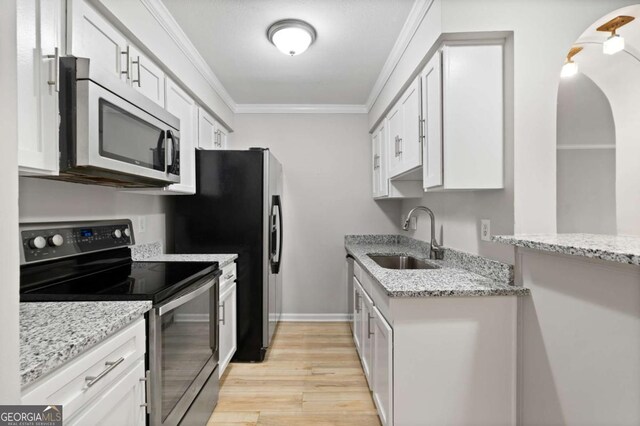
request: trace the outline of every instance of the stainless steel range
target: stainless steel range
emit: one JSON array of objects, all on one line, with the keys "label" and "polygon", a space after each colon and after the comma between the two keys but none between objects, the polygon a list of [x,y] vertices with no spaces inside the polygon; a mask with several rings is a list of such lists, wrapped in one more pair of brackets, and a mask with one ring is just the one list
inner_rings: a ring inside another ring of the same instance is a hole
[{"label": "stainless steel range", "polygon": [[111,220],[91,222],[39,223],[21,224],[20,231],[22,249],[21,268],[21,302],[70,301],[151,300],[154,306],[147,314],[147,402],[148,425],[205,425],[217,403],[218,391],[218,282],[221,273],[217,263],[173,262],[133,262],[129,246],[135,243],[130,220]]}]

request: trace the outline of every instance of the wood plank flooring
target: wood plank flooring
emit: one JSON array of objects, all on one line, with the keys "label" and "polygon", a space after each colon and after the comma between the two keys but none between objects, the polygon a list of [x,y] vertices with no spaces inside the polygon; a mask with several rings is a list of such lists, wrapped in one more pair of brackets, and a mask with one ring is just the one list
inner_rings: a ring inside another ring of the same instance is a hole
[{"label": "wood plank flooring", "polygon": [[282,426],[296,425],[339,426],[379,426],[380,424],[351,335],[348,323],[296,323],[286,322],[279,325],[265,362],[257,364],[230,363],[221,382],[220,400],[209,422],[208,426],[235,425],[259,425]]}]

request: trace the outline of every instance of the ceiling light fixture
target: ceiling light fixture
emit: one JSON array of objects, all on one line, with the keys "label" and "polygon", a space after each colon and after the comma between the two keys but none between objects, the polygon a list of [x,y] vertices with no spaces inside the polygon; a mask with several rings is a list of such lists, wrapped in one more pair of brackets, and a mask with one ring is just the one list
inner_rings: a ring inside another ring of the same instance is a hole
[{"label": "ceiling light fixture", "polygon": [[577,74],[578,70],[578,65],[574,62],[572,58],[582,50],[583,50],[583,47],[575,46],[572,47],[567,55],[566,61],[561,70],[561,77],[566,78],[571,77]]},{"label": "ceiling light fixture", "polygon": [[634,20],[634,17],[621,15],[616,17],[604,24],[598,27],[596,31],[606,32],[610,32],[611,34],[607,40],[603,44],[603,53],[605,54],[612,55],[623,50],[625,46],[625,42],[623,37],[616,33],[616,30]]},{"label": "ceiling light fixture", "polygon": [[298,55],[306,51],[311,44],[315,41],[317,35],[315,30],[311,25],[304,21],[295,19],[286,19],[274,23],[268,28],[267,35],[268,39],[272,43],[282,52],[287,55],[293,56]]}]

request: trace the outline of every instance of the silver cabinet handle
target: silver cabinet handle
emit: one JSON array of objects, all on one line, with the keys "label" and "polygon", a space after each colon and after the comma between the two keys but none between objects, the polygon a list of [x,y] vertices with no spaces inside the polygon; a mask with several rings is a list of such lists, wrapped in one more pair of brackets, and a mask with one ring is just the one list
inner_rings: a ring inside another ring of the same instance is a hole
[{"label": "silver cabinet handle", "polygon": [[399,156],[403,153],[402,149],[402,145],[403,139],[399,137],[398,138],[398,156]]},{"label": "silver cabinet handle", "polygon": [[418,118],[419,128],[419,143],[420,143],[424,140],[425,136],[424,125],[425,121],[419,114]]},{"label": "silver cabinet handle", "polygon": [[145,376],[145,377],[140,379],[140,381],[145,382],[145,399],[146,403],[140,404],[140,407],[142,407],[146,408],[146,413],[149,415],[151,411],[149,402],[151,397],[150,382],[150,371],[146,369]]},{"label": "silver cabinet handle", "polygon": [[59,86],[59,48],[55,46],[53,55],[45,55],[44,57],[48,59],[54,59],[54,69],[53,74],[54,72],[53,78],[46,82],[50,85],[55,86],[55,92],[59,92],[60,87]]},{"label": "silver cabinet handle", "polygon": [[371,331],[371,319],[373,319],[373,315],[372,317],[369,313],[368,316],[368,321],[367,325],[368,339],[370,339],[374,334],[375,333]]},{"label": "silver cabinet handle", "polygon": [[396,134],[394,141],[394,156],[397,157],[398,157],[398,137]]},{"label": "silver cabinet handle", "polygon": [[230,279],[234,277],[234,274],[232,273],[228,273],[230,274],[226,274],[224,277],[225,281],[226,280]]},{"label": "silver cabinet handle", "polygon": [[127,79],[130,79],[130,46],[127,46],[125,50],[120,52],[122,55],[126,55],[126,59],[125,61],[126,67],[124,71],[121,71],[121,75],[122,74],[126,75]]},{"label": "silver cabinet handle", "polygon": [[132,83],[136,83],[138,87],[141,87],[141,81],[140,62],[140,56],[137,56],[137,59],[134,61],[132,61],[132,64],[136,64],[137,66],[137,79],[133,80],[132,79]]},{"label": "silver cabinet handle", "polygon": [[113,362],[108,362],[110,361],[105,362],[106,367],[102,372],[96,376],[86,376],[84,380],[88,382],[86,385],[88,388],[94,385],[103,378],[120,364],[124,361],[124,357],[122,357],[117,360]]},{"label": "silver cabinet handle", "polygon": [[356,291],[355,296],[355,309],[358,314],[360,311],[360,296],[359,292]]},{"label": "silver cabinet handle", "polygon": [[379,159],[380,161],[380,156],[376,154],[374,157],[374,164],[373,166],[374,170],[380,168]]},{"label": "silver cabinet handle", "polygon": [[226,306],[226,301],[219,305],[222,315],[222,318],[219,318],[219,322],[223,325],[227,324],[226,323],[226,311],[225,304]]}]

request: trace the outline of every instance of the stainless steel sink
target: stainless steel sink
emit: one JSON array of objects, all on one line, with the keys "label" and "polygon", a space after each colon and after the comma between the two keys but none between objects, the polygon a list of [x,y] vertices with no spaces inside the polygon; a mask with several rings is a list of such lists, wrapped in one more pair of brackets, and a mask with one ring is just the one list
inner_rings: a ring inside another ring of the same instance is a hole
[{"label": "stainless steel sink", "polygon": [[416,258],[411,256],[397,255],[381,255],[369,254],[367,255],[380,266],[387,269],[409,270],[422,269],[439,269],[439,267],[425,260]]}]

